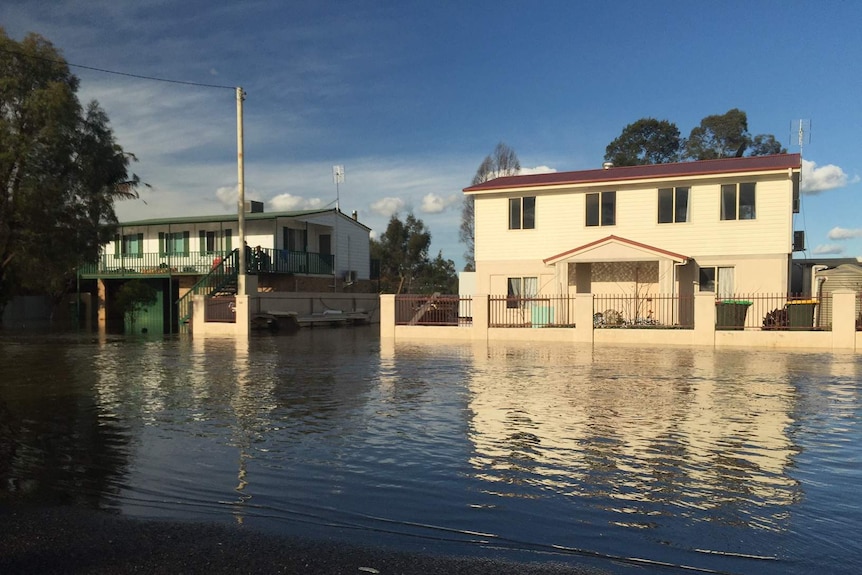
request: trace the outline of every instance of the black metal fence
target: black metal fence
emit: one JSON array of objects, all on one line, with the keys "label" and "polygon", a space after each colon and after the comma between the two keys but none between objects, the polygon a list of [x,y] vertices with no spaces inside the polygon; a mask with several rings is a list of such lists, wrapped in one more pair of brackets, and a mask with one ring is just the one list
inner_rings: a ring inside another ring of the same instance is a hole
[{"label": "black metal fence", "polygon": [[663,294],[625,294],[603,295],[596,294],[594,298],[593,310],[594,308],[593,323],[596,328],[665,328],[694,329],[694,297]]},{"label": "black metal fence", "polygon": [[[715,299],[716,312],[715,329],[722,330],[796,330],[802,331],[831,330],[832,320],[832,295],[827,294],[817,299],[799,295],[773,294],[737,295],[732,297]],[[593,295],[593,328],[678,329],[694,329],[695,297],[663,294],[637,295],[633,294]],[[541,327],[574,328],[577,294],[560,294],[529,297],[488,296],[488,327],[502,328],[530,328]],[[455,326],[472,325],[472,298],[437,294],[433,295],[398,295],[395,301],[396,325],[444,325]],[[862,293],[856,297],[856,330],[862,330]]]},{"label": "black metal fence", "polygon": [[746,329],[811,331],[812,330],[831,330],[832,294],[825,294],[821,298],[813,299],[808,296],[789,294],[737,294],[728,298],[720,298],[716,300],[716,329],[725,330],[732,329],[739,330]]},{"label": "black metal fence", "polygon": [[395,325],[414,325],[463,326],[472,324],[472,298],[462,298],[456,295],[435,295],[400,295],[395,297]]},{"label": "black metal fence", "polygon": [[489,327],[529,328],[534,327],[575,327],[575,297],[567,294],[559,295],[544,295],[531,297],[489,296]]}]

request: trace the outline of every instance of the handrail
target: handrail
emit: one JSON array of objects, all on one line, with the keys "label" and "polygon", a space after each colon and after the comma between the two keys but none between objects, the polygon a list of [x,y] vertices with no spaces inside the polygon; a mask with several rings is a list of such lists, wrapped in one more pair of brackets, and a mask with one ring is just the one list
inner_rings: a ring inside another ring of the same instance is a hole
[{"label": "handrail", "polygon": [[181,326],[187,324],[192,314],[192,298],[196,295],[204,295],[208,297],[232,284],[235,286],[238,274],[238,250],[234,250],[223,258],[204,276],[197,282],[181,297],[177,300],[178,314],[178,319]]}]

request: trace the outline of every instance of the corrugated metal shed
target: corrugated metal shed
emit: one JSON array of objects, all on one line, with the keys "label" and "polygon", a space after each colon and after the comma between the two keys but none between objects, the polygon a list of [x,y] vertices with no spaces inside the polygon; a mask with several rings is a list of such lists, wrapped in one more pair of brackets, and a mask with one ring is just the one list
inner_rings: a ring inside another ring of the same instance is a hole
[{"label": "corrugated metal shed", "polygon": [[858,293],[862,291],[862,266],[853,264],[843,264],[836,267],[817,271],[815,275],[815,281],[817,285],[815,292],[821,302],[818,323],[819,327],[829,327],[832,322],[832,305],[831,296],[836,290],[849,289]]}]

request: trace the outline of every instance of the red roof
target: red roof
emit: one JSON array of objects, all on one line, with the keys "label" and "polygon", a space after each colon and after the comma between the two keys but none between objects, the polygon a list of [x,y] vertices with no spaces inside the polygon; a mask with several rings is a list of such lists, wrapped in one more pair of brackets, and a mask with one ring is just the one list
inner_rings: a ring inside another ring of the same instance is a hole
[{"label": "red roof", "polygon": [[777,171],[801,168],[801,154],[779,154],[775,155],[718,159],[664,164],[618,167],[613,168],[500,177],[477,185],[464,188],[463,192],[475,192],[513,188],[584,184],[632,180],[675,178],[754,171]]}]

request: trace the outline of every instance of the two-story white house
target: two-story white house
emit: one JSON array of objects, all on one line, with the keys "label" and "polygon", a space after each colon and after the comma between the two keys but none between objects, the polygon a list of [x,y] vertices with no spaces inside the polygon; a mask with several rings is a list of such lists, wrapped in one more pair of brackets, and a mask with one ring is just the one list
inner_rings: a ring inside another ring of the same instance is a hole
[{"label": "two-story white house", "polygon": [[747,293],[788,293],[792,252],[803,239],[793,229],[793,217],[799,208],[800,154],[775,155],[617,168],[606,164],[603,169],[503,177],[463,189],[475,199],[475,239],[476,293],[526,297],[545,294],[626,294],[635,292],[687,296],[697,291],[715,291],[718,298]]},{"label": "two-story white house", "polygon": [[[143,279],[158,292],[158,302],[144,313],[151,332],[175,331],[189,320],[191,293],[235,290],[240,247],[238,213],[220,215],[165,218],[123,222],[118,225],[114,239],[105,246],[99,261],[83,267],[79,276],[84,280],[96,280],[100,313],[97,321],[103,325],[110,322],[113,294],[130,279]],[[257,288],[264,291],[308,292],[371,291],[370,228],[336,209],[265,213],[260,202],[248,202],[244,213],[247,273],[258,275]],[[218,275],[218,281],[207,283],[208,276]],[[122,315],[114,320],[122,322]]]}]

